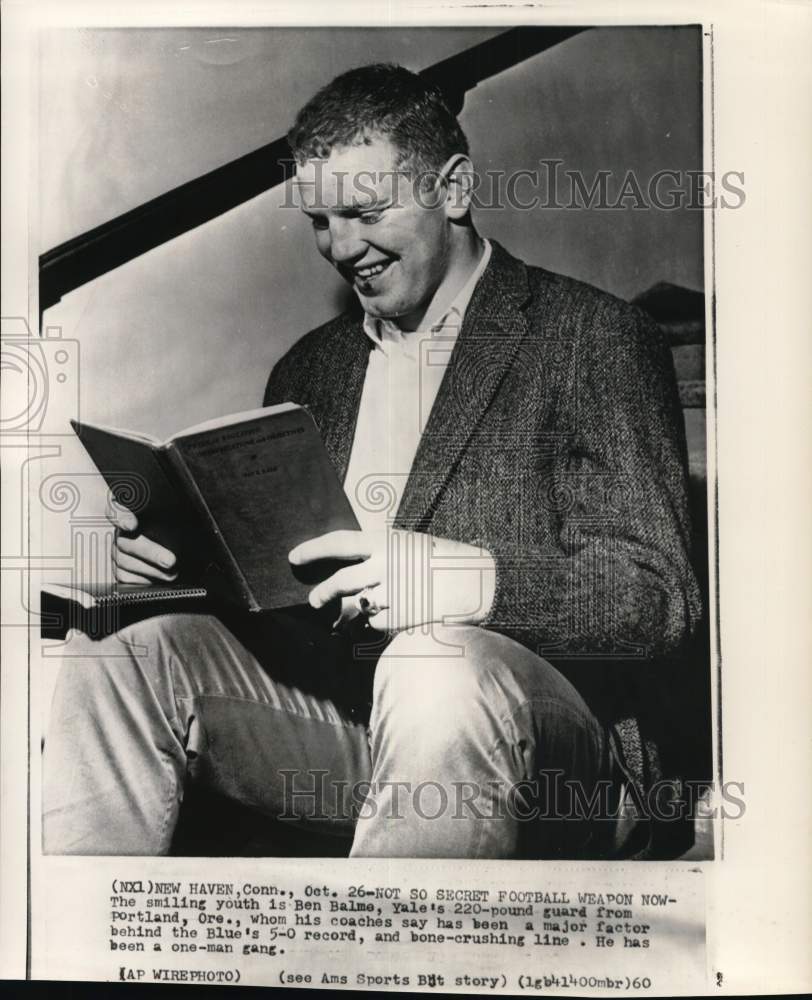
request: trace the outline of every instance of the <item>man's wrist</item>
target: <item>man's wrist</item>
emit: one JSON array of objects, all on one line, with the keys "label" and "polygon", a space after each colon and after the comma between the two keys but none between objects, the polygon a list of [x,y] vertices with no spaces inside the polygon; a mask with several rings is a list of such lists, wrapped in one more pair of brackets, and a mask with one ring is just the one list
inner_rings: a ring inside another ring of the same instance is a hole
[{"label": "man's wrist", "polygon": [[492,608],[496,589],[496,565],[492,554],[485,548],[440,538],[434,538],[432,548],[432,607],[434,620],[449,623],[478,625],[486,619]]}]

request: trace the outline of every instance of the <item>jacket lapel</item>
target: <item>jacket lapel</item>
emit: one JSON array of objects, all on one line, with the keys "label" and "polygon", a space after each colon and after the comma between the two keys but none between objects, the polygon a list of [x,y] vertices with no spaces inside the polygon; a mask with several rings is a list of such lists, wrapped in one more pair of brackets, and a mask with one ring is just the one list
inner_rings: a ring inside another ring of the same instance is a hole
[{"label": "jacket lapel", "polygon": [[332,343],[325,355],[330,367],[325,378],[318,379],[318,386],[309,386],[314,391],[313,410],[322,433],[326,449],[342,483],[346,476],[371,346],[371,342],[363,331],[362,323],[357,316],[350,314],[342,318],[332,335]]},{"label": "jacket lapel", "polygon": [[519,345],[527,331],[527,320],[521,308],[530,295],[525,265],[492,240],[492,257],[473,294],[425,428],[396,514],[395,525],[415,530],[427,522],[435,502],[513,361]]}]

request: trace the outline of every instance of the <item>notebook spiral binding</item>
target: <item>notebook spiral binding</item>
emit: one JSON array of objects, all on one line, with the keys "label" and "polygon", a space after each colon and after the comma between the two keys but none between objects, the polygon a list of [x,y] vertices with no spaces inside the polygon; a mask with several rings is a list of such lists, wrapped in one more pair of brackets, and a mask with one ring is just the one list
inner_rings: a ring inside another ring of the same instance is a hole
[{"label": "notebook spiral binding", "polygon": [[143,603],[167,600],[204,598],[208,596],[207,589],[200,587],[179,589],[153,589],[145,591],[117,592],[104,595],[100,595],[95,598],[95,606],[102,608],[113,607],[136,603]]}]

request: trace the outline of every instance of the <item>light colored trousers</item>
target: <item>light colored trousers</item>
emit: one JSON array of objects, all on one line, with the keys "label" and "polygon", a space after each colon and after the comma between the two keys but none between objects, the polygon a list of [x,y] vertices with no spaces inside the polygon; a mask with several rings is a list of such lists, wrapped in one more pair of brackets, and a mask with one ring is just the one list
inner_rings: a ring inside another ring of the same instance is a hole
[{"label": "light colored trousers", "polygon": [[230,628],[209,614],[172,614],[145,620],[98,642],[76,634],[59,672],[44,750],[43,811],[44,851],[55,854],[159,855],[169,852],[187,782],[198,782],[269,817],[286,819],[352,839],[352,857],[600,857],[612,835],[609,822],[550,816],[550,774],[579,782],[587,798],[598,783],[612,783],[613,761],[606,733],[575,689],[555,668],[509,638],[480,628],[440,626],[400,633],[380,653],[307,628],[284,614],[246,616]]}]

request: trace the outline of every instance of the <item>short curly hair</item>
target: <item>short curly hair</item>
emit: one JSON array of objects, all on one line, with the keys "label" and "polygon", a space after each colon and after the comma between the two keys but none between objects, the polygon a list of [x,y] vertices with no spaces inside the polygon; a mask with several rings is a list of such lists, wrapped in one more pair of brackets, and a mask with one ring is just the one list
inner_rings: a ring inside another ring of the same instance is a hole
[{"label": "short curly hair", "polygon": [[404,67],[392,64],[378,63],[356,68],[342,74],[318,91],[299,112],[286,138],[298,164],[310,159],[327,159],[333,148],[371,143],[377,135],[387,137],[400,152],[396,168],[415,173],[436,173],[453,154],[469,154],[468,140],[439,88]]}]

